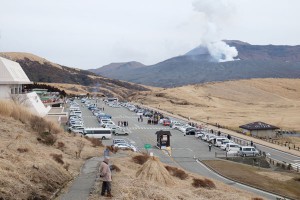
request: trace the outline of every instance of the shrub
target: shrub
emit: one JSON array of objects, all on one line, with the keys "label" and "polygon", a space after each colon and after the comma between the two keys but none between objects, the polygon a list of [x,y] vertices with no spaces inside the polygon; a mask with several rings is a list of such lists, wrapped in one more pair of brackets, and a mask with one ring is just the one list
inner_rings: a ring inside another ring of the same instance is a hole
[{"label": "shrub", "polygon": [[64,164],[64,161],[62,159],[62,154],[50,154],[54,160],[60,164]]},{"label": "shrub", "polygon": [[142,165],[148,160],[150,156],[146,154],[143,154],[135,156],[132,158],[135,163]]},{"label": "shrub", "polygon": [[57,148],[61,150],[63,150],[65,148],[65,144],[62,142],[58,142],[57,144]]},{"label": "shrub", "polygon": [[252,198],[252,200],[262,200],[264,199],[259,197],[256,197]]},{"label": "shrub", "polygon": [[91,142],[93,147],[96,147],[103,146],[102,140],[95,138],[91,138],[87,137],[85,138]]},{"label": "shrub", "polygon": [[40,138],[39,136],[37,139],[38,141],[44,144],[49,145],[54,145],[55,141],[56,143],[57,138],[56,136],[48,132],[41,132],[43,133],[39,133]]},{"label": "shrub", "polygon": [[115,148],[112,144],[112,146],[106,146],[107,149],[109,149],[109,151],[115,154],[119,149],[116,147]]},{"label": "shrub", "polygon": [[26,148],[18,148],[17,151],[21,153],[24,153],[30,151]]},{"label": "shrub", "polygon": [[192,185],[196,188],[202,187],[203,188],[212,189],[216,188],[215,184],[213,183],[214,182],[208,179],[198,179],[194,178],[193,181]]},{"label": "shrub", "polygon": [[68,163],[67,163],[63,166],[66,170],[67,172],[69,169],[70,164]]},{"label": "shrub", "polygon": [[293,180],[300,182],[300,177],[296,177],[292,179],[295,179]]},{"label": "shrub", "polygon": [[186,172],[182,170],[175,167],[167,166],[165,166],[165,167],[171,175],[176,177],[182,180],[184,180],[188,178],[188,174],[184,173]]},{"label": "shrub", "polygon": [[116,172],[120,172],[121,171],[120,168],[115,165],[111,165],[111,170],[116,170]]}]

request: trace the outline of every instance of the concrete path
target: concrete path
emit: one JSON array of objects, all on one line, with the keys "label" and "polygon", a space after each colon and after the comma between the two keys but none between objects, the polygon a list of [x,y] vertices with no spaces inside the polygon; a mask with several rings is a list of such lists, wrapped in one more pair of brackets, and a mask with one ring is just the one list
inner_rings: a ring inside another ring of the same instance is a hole
[{"label": "concrete path", "polygon": [[100,163],[103,159],[102,157],[95,157],[86,161],[84,165],[81,170],[81,172],[77,178],[74,181],[68,191],[59,198],[61,200],[84,200],[88,199],[89,196],[94,185],[97,173],[98,168]]}]

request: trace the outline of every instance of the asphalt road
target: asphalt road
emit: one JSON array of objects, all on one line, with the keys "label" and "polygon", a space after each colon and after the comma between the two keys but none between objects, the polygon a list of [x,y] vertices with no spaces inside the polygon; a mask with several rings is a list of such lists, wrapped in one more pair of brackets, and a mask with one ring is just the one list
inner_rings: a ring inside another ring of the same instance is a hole
[{"label": "asphalt road", "polygon": [[[210,153],[208,150],[208,144],[192,136],[184,136],[180,131],[171,129],[161,125],[148,125],[146,122],[146,118],[144,118],[144,122],[138,122],[138,116],[134,113],[125,108],[114,108],[106,106],[103,102],[98,103],[98,107],[104,107],[104,112],[108,114],[112,115],[112,119],[117,125],[119,121],[128,121],[128,128],[132,133],[128,136],[113,136],[113,138],[121,138],[125,139],[137,147],[141,151],[146,151],[143,146],[146,144],[151,144],[152,148],[149,150],[163,162],[170,165],[181,167],[186,170],[195,173],[221,181],[229,185],[254,193],[267,199],[276,199],[278,196],[250,187],[240,184],[222,177],[212,171],[206,167],[200,162],[197,160],[215,159],[215,152],[224,152],[214,147]],[[171,138],[172,154],[171,158],[166,152],[156,148],[156,137],[155,132],[161,130],[167,130],[171,131],[172,136]],[[99,127],[99,124],[95,117],[87,108],[83,107],[82,111],[85,127]],[[264,146],[261,150],[277,155],[277,158],[281,157],[283,159],[295,159],[300,160],[300,158],[295,158],[282,152],[267,148],[263,150]],[[102,143],[106,145],[111,145],[113,140],[106,140]]]}]

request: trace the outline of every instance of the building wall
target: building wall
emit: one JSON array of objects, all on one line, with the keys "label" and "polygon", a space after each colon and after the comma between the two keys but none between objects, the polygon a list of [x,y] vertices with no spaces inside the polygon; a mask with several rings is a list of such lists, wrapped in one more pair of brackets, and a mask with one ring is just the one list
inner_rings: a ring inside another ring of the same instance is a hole
[{"label": "building wall", "polygon": [[0,85],[0,99],[8,99],[10,98],[11,90],[9,85]]},{"label": "building wall", "polygon": [[252,136],[261,137],[266,138],[264,137],[268,138],[272,138],[276,137],[276,135],[275,130],[252,130],[251,133]]},{"label": "building wall", "polygon": [[3,84],[1,85],[0,83],[0,99],[9,99],[11,98],[11,94],[22,94],[22,84]]}]

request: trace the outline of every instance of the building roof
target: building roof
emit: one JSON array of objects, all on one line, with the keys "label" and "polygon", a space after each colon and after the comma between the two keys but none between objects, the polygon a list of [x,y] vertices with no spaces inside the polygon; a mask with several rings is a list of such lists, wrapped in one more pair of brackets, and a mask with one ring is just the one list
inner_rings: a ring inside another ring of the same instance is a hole
[{"label": "building roof", "polygon": [[159,135],[157,136],[164,135],[170,135],[171,137],[171,132],[169,131],[164,131],[160,130],[161,131],[157,131],[155,134]]},{"label": "building roof", "polygon": [[263,122],[257,121],[259,122],[255,122],[239,126],[240,128],[248,130],[272,130],[279,129],[278,127],[268,124],[267,124]]},{"label": "building roof", "polygon": [[2,57],[0,57],[0,84],[30,84],[32,83],[27,76],[20,65],[19,64],[19,63],[12,61]]}]

